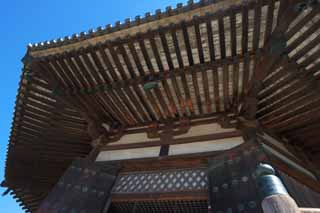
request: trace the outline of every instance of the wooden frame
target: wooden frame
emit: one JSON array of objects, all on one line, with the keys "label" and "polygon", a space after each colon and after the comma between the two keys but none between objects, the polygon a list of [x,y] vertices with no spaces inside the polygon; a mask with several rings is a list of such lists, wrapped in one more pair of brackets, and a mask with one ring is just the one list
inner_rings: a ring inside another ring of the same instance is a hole
[{"label": "wooden frame", "polygon": [[[44,183],[43,192],[48,192],[72,160],[77,157],[85,157],[92,149],[90,142],[101,134],[110,134],[101,127],[103,123],[122,128],[124,134],[147,131],[151,126],[157,126],[159,132],[166,128],[166,124],[174,122],[177,127],[182,119],[188,119],[191,125],[209,122],[219,122],[225,116],[234,127],[238,116],[244,116],[248,119],[258,121],[260,127],[287,139],[290,146],[299,148],[313,165],[320,165],[319,131],[320,107],[320,100],[318,96],[320,75],[319,51],[320,37],[319,30],[320,22],[315,20],[319,10],[319,4],[312,4],[303,15],[300,10],[306,2],[299,0],[290,0],[270,1],[261,0],[245,2],[234,5],[201,1],[197,4],[191,3],[185,7],[179,5],[177,9],[169,9],[164,13],[157,12],[154,16],[148,15],[144,18],[139,18],[133,23],[117,24],[114,28],[108,27],[105,32],[100,29],[97,33],[90,33],[91,38],[81,34],[65,41],[37,47],[30,47],[24,59],[24,69],[19,87],[7,156],[5,184],[15,191],[16,196],[24,203],[24,209],[35,210],[42,198],[22,188],[25,184],[37,189],[37,182]],[[161,18],[176,19],[176,22],[136,33],[123,36],[121,32],[133,32],[142,25],[149,26],[153,23],[161,23]],[[210,137],[233,137],[239,133],[238,132],[192,138],[188,142],[202,141]],[[102,33],[117,35],[113,41]],[[170,143],[183,143],[187,141],[173,139]],[[163,145],[167,143],[156,141],[152,145]],[[140,147],[148,144],[142,143],[129,146]],[[90,45],[85,42],[91,39],[97,41]],[[114,144],[113,149],[125,147]],[[222,8],[219,12],[215,9],[217,5]],[[302,26],[306,26],[307,30],[302,30]],[[56,52],[57,47],[63,51]]]}]

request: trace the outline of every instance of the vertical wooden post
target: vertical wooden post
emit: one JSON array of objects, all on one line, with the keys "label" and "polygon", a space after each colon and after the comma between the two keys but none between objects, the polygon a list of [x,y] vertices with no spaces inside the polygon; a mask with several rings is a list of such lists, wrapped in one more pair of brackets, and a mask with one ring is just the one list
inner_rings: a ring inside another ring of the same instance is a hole
[{"label": "vertical wooden post", "polygon": [[159,155],[160,157],[164,156],[168,156],[169,152],[170,144],[172,143],[173,139],[173,130],[174,126],[171,124],[166,124],[164,130],[160,135],[160,141],[166,143],[161,146]]},{"label": "vertical wooden post", "polygon": [[86,158],[87,161],[90,162],[95,162],[95,161],[99,154],[101,150],[101,148],[107,143],[105,143],[107,139],[106,138],[104,135],[101,135],[101,136],[94,140],[93,140],[92,144],[93,148]]},{"label": "vertical wooden post", "polygon": [[238,120],[237,127],[236,125],[237,129],[238,129],[242,131],[243,138],[245,142],[256,143],[257,141],[257,134],[259,130],[259,125],[257,121],[255,120],[249,120],[244,117],[239,116],[237,119]]},{"label": "vertical wooden post", "polygon": [[270,165],[266,164],[260,164],[257,166],[256,173],[258,186],[260,195],[263,199],[261,204],[264,213],[296,213],[300,211],[296,203],[293,199],[288,193],[285,187],[277,176],[275,176],[275,171]]}]

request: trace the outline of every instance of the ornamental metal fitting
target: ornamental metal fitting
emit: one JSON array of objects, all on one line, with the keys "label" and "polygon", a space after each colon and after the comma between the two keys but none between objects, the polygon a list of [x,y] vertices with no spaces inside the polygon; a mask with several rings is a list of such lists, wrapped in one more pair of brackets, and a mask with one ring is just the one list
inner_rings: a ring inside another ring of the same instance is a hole
[{"label": "ornamental metal fitting", "polygon": [[158,82],[154,81],[150,82],[148,82],[143,85],[143,87],[145,91],[149,91],[150,90],[158,87]]},{"label": "ornamental metal fitting", "polygon": [[257,167],[255,171],[255,175],[256,177],[260,177],[264,175],[274,175],[275,173],[275,171],[273,167],[268,164],[266,164],[260,163]]},{"label": "ornamental metal fitting", "polygon": [[52,95],[54,96],[58,96],[63,94],[62,90],[59,88],[59,85],[58,85],[54,86],[54,88],[52,90]]},{"label": "ornamental metal fitting", "polygon": [[273,175],[265,175],[259,178],[258,179],[258,185],[259,191],[261,198],[265,198],[274,195],[282,194],[283,195],[288,195],[288,193],[285,187],[281,181],[277,176]]},{"label": "ornamental metal fitting", "polygon": [[283,195],[287,195],[288,193],[285,187],[282,182],[278,177],[273,174],[275,174],[275,170],[270,165],[266,164],[259,164],[255,172],[257,177],[257,184],[259,189],[259,193],[262,199],[263,199],[272,195],[283,194]]}]

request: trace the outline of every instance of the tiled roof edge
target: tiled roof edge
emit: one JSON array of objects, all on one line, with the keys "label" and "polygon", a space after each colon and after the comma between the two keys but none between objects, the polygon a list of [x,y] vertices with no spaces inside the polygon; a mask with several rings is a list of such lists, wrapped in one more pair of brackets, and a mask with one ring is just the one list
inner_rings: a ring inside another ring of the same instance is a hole
[{"label": "tiled roof edge", "polygon": [[166,7],[165,12],[160,9],[155,10],[154,15],[149,12],[145,13],[144,17],[136,16],[134,20],[132,20],[129,18],[125,19],[123,23],[118,21],[113,25],[109,24],[104,27],[100,26],[95,29],[90,29],[87,31],[80,32],[80,34],[74,34],[70,36],[61,37],[57,39],[31,44],[28,45],[28,51],[32,51],[43,50],[51,48],[58,47],[69,44],[71,44],[91,38],[108,34],[140,25],[165,18],[183,13],[212,4],[219,2],[224,0],[200,0],[197,2],[192,1],[194,0],[189,0],[186,5],[179,3],[176,6],[176,8],[172,9],[171,6]]}]

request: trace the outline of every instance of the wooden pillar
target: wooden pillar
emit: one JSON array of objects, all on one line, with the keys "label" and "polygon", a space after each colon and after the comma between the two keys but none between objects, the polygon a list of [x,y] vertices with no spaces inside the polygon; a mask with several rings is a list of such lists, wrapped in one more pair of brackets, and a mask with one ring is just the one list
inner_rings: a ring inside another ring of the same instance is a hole
[{"label": "wooden pillar", "polygon": [[88,134],[91,136],[92,140],[91,144],[93,148],[86,158],[89,162],[95,162],[95,161],[103,147],[108,143],[118,141],[123,135],[123,127],[119,125],[118,127],[119,123],[113,123],[110,127],[107,123],[102,123],[101,126],[99,125],[93,120],[89,118],[88,121]]},{"label": "wooden pillar", "polygon": [[170,145],[173,141],[173,133],[174,127],[171,122],[171,124],[166,124],[162,133],[159,134],[161,143],[162,142],[166,144],[161,145],[159,156],[161,157],[166,156],[168,156],[170,147]]},{"label": "wooden pillar", "polygon": [[240,130],[242,132],[243,138],[245,142],[256,143],[257,141],[257,134],[260,130],[260,128],[259,123],[255,120],[249,120],[244,117],[239,116],[237,119],[237,124],[236,128]]},{"label": "wooden pillar", "polygon": [[300,211],[296,203],[293,199],[288,193],[285,187],[282,183],[280,179],[275,175],[275,171],[270,165],[266,164],[259,164],[256,170],[257,182],[259,190],[260,196],[262,197],[262,201],[261,205],[264,213],[296,213]]},{"label": "wooden pillar", "polygon": [[96,145],[98,146],[95,146],[87,156],[86,159],[90,162],[95,162],[95,161],[98,156],[100,152],[102,147],[101,145]]},{"label": "wooden pillar", "polygon": [[92,144],[93,148],[87,156],[86,159],[89,162],[95,162],[95,161],[99,154],[101,150],[104,146],[106,144],[107,138],[103,135],[102,135],[96,139],[92,141]]},{"label": "wooden pillar", "polygon": [[106,145],[108,141],[105,135],[101,135],[101,136],[91,142],[91,144],[93,147],[93,148],[87,156],[86,159],[89,162],[95,162],[102,148]]}]

